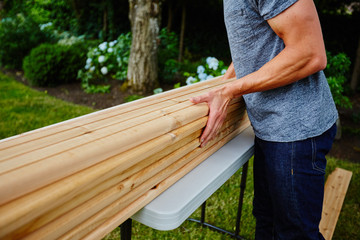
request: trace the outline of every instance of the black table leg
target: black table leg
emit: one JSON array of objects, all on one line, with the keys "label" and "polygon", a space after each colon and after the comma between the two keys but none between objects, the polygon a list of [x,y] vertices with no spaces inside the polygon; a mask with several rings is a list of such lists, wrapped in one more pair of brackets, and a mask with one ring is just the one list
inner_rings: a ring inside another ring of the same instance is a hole
[{"label": "black table leg", "polygon": [[244,194],[246,186],[246,182],[248,169],[248,162],[247,162],[243,165],[241,181],[240,186],[240,192],[238,210],[236,222],[235,236],[239,236],[240,228],[241,215],[243,202]]},{"label": "black table leg", "polygon": [[215,226],[205,222],[206,201],[202,204],[201,215],[201,219],[199,220],[191,218],[188,218],[189,222],[190,221],[196,222],[201,224],[201,226],[207,227],[222,233],[227,234],[236,239],[245,239],[245,238],[239,235],[240,229],[240,223],[241,219],[242,209],[244,194],[246,186],[246,182],[248,169],[248,162],[247,162],[243,165],[242,169],[242,173],[240,185],[240,192],[239,199],[237,216],[236,221],[236,227],[235,232],[231,232],[221,228]]},{"label": "black table leg", "polygon": [[131,240],[132,228],[132,219],[130,218],[125,221],[125,222],[120,225],[120,239],[123,240]]}]

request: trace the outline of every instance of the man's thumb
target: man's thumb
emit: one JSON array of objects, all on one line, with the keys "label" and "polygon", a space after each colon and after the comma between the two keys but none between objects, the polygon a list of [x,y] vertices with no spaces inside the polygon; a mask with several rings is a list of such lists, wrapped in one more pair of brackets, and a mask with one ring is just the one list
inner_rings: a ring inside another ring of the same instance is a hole
[{"label": "man's thumb", "polygon": [[203,102],[201,97],[192,97],[191,96],[190,101],[195,104]]}]

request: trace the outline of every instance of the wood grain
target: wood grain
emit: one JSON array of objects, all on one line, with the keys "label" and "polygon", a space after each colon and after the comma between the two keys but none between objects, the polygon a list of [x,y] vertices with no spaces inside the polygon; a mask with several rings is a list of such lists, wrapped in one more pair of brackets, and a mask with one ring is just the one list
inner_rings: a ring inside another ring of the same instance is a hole
[{"label": "wood grain", "polygon": [[323,236],[327,240],[331,240],[336,226],[346,194],[347,190],[349,186],[352,175],[352,172],[340,168],[336,168],[328,177],[326,181],[324,195],[322,218],[319,225],[319,229]]},{"label": "wood grain", "polygon": [[[208,109],[207,104],[194,105],[189,100],[190,96],[195,96],[234,80],[221,81],[217,78],[213,80],[153,96],[43,128],[0,141],[0,239],[52,239],[61,237],[65,239],[77,239],[89,236],[98,236],[98,232],[102,232],[111,228],[103,226],[108,220],[115,218],[117,222],[137,210],[152,197],[159,193],[153,187],[161,189],[174,183],[179,175],[184,175],[213,152],[239,133],[249,124],[242,98],[233,99],[229,107],[226,120],[218,136],[205,148],[199,148],[199,137],[207,121]],[[118,213],[127,213],[120,217]]]}]

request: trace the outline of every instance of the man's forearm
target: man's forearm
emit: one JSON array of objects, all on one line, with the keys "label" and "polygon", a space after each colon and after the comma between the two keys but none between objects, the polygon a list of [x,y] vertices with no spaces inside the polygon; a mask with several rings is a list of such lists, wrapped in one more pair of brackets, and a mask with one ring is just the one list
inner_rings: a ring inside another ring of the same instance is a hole
[{"label": "man's forearm", "polygon": [[326,60],[321,59],[321,56],[316,56],[316,54],[306,53],[291,49],[285,48],[280,54],[257,71],[243,77],[231,83],[225,85],[222,89],[223,93],[231,98],[254,92],[260,92],[284,86],[292,83],[317,72],[323,69],[326,65]]}]

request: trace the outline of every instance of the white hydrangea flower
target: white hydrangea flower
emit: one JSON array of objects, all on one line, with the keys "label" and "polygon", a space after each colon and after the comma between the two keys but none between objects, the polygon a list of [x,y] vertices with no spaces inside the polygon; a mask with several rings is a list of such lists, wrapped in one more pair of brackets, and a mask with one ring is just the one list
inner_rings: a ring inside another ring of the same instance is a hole
[{"label": "white hydrangea flower", "polygon": [[209,59],[209,61],[207,60],[208,65],[210,69],[217,70],[219,62],[215,57],[213,57]]},{"label": "white hydrangea flower", "polygon": [[52,22],[49,22],[45,24],[40,24],[39,26],[41,31],[42,31],[46,28],[53,25]]},{"label": "white hydrangea flower", "polygon": [[93,72],[95,70],[95,66],[93,66],[90,68],[90,72]]},{"label": "white hydrangea flower", "polygon": [[155,94],[158,94],[163,92],[163,89],[161,88],[157,88],[153,90],[154,95]]},{"label": "white hydrangea flower", "polygon": [[113,51],[113,48],[109,47],[111,48],[108,48],[107,52],[110,53],[114,52]]},{"label": "white hydrangea flower", "polygon": [[195,78],[191,76],[187,78],[186,83],[188,85],[190,85],[197,82],[196,78]]},{"label": "white hydrangea flower", "polygon": [[98,61],[99,63],[103,63],[105,60],[105,56],[102,55],[98,57]]},{"label": "white hydrangea flower", "polygon": [[90,58],[89,57],[86,61],[86,64],[89,65],[92,63],[92,59]]},{"label": "white hydrangea flower", "polygon": [[109,43],[109,47],[112,47],[119,41],[115,40]]},{"label": "white hydrangea flower", "polygon": [[86,64],[84,68],[87,70],[91,67],[90,66],[89,64]]},{"label": "white hydrangea flower", "polygon": [[100,69],[102,70],[100,70],[103,75],[106,75],[108,72],[107,66],[106,68],[105,66]]},{"label": "white hydrangea flower", "polygon": [[207,76],[207,74],[205,73],[201,73],[199,74],[198,75],[199,78],[202,82],[202,80],[206,80]]},{"label": "white hydrangea flower", "polygon": [[197,68],[197,73],[200,74],[205,72],[205,68],[201,65],[200,64]]},{"label": "white hydrangea flower", "polygon": [[98,46],[101,51],[105,51],[107,47],[107,42],[104,42],[102,43]]},{"label": "white hydrangea flower", "polygon": [[207,80],[214,78],[214,76],[210,75],[208,75],[206,79]]},{"label": "white hydrangea flower", "polygon": [[223,69],[221,72],[221,75],[224,75],[226,73],[227,69]]}]

